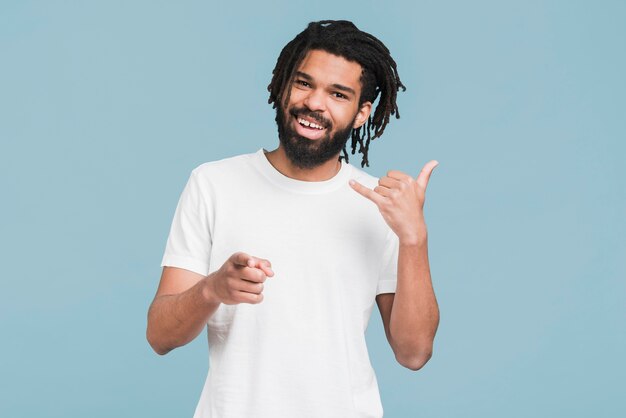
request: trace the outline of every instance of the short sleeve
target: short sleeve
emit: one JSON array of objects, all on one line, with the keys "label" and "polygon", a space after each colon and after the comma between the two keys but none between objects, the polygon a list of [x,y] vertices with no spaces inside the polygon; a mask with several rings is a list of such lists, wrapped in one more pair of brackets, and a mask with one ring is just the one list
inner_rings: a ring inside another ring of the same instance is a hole
[{"label": "short sleeve", "polygon": [[211,203],[206,197],[209,191],[201,185],[198,173],[194,170],[191,174],[185,187],[179,199],[170,230],[161,264],[162,267],[168,266],[181,268],[192,271],[205,276],[209,274],[209,265],[212,243],[209,218]]},{"label": "short sleeve", "polygon": [[399,249],[399,240],[396,234],[390,228],[389,230],[382,253],[381,268],[380,268],[378,284],[376,294],[391,293],[396,293],[397,277],[397,265]]}]

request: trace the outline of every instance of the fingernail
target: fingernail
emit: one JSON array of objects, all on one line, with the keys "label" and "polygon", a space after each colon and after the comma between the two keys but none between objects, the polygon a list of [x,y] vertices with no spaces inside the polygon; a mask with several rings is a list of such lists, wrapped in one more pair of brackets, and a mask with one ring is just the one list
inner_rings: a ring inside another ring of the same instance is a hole
[{"label": "fingernail", "polygon": [[349,184],[353,186],[357,183],[352,179],[350,181],[349,179]]}]

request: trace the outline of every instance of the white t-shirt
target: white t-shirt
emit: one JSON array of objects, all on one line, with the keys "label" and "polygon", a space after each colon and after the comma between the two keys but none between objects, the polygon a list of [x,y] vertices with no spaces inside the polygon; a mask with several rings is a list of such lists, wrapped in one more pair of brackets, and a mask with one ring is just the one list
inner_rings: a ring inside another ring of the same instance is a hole
[{"label": "white t-shirt", "polygon": [[262,303],[256,304],[221,305],[208,321],[209,373],[193,418],[380,418],[383,414],[376,377],[368,356],[365,333],[377,294],[396,292],[398,238],[387,225],[375,204],[353,190],[347,182],[352,178],[371,188],[377,186],[377,179],[343,160],[340,171],[331,179],[315,183],[285,177],[270,164],[262,147],[256,152],[202,164],[193,170],[177,206],[161,265],[178,267],[205,275],[218,269],[234,253],[239,251],[270,260],[275,275],[265,280]]}]

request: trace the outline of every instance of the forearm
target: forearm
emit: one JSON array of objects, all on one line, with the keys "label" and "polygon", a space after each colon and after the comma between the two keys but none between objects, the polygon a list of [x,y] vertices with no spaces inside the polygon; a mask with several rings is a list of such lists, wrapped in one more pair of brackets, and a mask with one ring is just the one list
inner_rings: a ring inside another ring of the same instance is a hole
[{"label": "forearm", "polygon": [[206,282],[207,279],[203,279],[187,290],[178,294],[157,296],[151,305],[148,314],[147,338],[150,344],[157,353],[162,355],[193,340],[204,328],[208,320],[217,309],[220,304],[215,297]]},{"label": "forearm", "polygon": [[390,320],[390,332],[394,345],[396,356],[404,359],[409,363],[423,365],[430,357],[432,353],[432,347],[439,320],[439,311],[431,280],[428,258],[428,251],[426,234],[422,234],[423,238],[412,242],[400,242],[398,261],[398,280]]}]

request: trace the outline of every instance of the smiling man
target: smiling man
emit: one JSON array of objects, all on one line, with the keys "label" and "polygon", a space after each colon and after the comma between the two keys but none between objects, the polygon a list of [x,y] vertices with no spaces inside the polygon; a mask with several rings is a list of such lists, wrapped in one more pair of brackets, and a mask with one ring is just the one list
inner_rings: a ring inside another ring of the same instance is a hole
[{"label": "smiling man", "polygon": [[161,265],[163,270],[157,293],[148,313],[147,339],[155,351],[162,355],[195,339],[206,326],[209,346],[209,371],[194,417],[288,418],[359,418],[384,416],[377,381],[368,354],[364,335],[374,306],[378,305],[388,341],[399,364],[418,371],[430,358],[440,316],[430,276],[423,206],[427,184],[436,161],[427,163],[416,178],[393,169],[379,180],[348,162],[347,142],[362,155],[362,166],[368,165],[369,141],[381,136],[392,114],[399,118],[395,95],[403,86],[388,50],[379,40],[346,21],[313,22],[281,51],[268,90],[276,111],[279,147],[205,163],[194,169],[177,205]]},{"label": "smiling man", "polygon": [[339,162],[337,156],[343,149],[352,129],[361,126],[367,119],[370,113],[371,103],[366,101],[359,107],[361,67],[359,64],[325,51],[312,49],[306,55],[294,75],[292,87],[289,93],[289,103],[286,109],[279,105],[277,113],[277,122],[279,130],[280,147],[274,153],[269,153],[268,157],[279,159],[304,171],[311,171],[320,165],[331,161],[336,169]]}]

